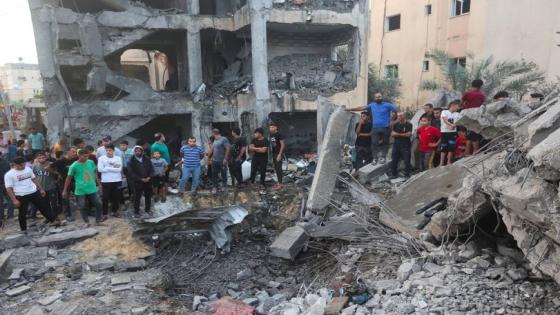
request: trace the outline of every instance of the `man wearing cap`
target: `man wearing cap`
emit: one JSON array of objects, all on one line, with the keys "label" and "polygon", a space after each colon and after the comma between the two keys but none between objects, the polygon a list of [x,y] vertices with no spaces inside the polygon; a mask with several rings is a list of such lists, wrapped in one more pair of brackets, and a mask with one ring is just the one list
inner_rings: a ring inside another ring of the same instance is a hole
[{"label": "man wearing cap", "polygon": [[94,205],[96,210],[95,212],[96,224],[99,224],[107,219],[107,218],[102,215],[102,205],[98,194],[97,193],[100,189],[102,192],[102,186],[97,175],[97,169],[95,163],[89,159],[90,150],[86,149],[80,149],[78,152],[78,160],[69,167],[62,194],[62,198],[68,198],[68,191],[71,181],[74,180],[75,184],[74,194],[76,197],[78,205],[82,218],[87,226],[89,223],[89,217],[87,209],[87,201]]},{"label": "man wearing cap", "polygon": [[45,198],[46,193],[30,167],[25,167],[25,158],[18,157],[13,160],[14,167],[4,175],[4,180],[7,193],[15,208],[19,208],[19,212],[18,217],[21,230],[24,234],[27,234],[27,210],[30,203],[34,205],[39,210],[49,223],[55,222],[56,218],[52,211],[49,204]]},{"label": "man wearing cap", "polygon": [[224,183],[224,188],[227,184],[227,161],[226,157],[229,156],[230,147],[230,143],[227,138],[222,136],[219,129],[213,129],[212,134],[214,137],[214,141],[212,145],[212,178],[213,186],[212,193],[214,194],[220,190],[219,181],[220,174]]},{"label": "man wearing cap", "polygon": [[[106,146],[111,145],[112,143],[112,137],[109,135],[107,135],[102,138],[100,147],[98,147],[95,153],[97,159],[98,161],[101,156],[106,156]],[[118,147],[115,147],[114,154],[114,156],[120,157],[122,159],[124,154],[123,153]]]},{"label": "man wearing cap", "polygon": [[144,149],[140,146],[135,146],[133,150],[135,155],[128,161],[127,170],[128,175],[133,182],[134,188],[134,216],[139,219],[140,215],[140,201],[143,194],[145,199],[145,210],[147,214],[151,214],[152,178],[154,172],[152,164],[149,158],[144,155]]}]

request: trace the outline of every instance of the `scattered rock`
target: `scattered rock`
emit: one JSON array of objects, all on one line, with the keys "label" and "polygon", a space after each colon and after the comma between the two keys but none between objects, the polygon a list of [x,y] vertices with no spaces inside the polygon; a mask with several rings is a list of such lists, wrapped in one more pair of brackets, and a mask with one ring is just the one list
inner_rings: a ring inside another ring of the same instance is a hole
[{"label": "scattered rock", "polygon": [[66,232],[48,235],[42,237],[34,240],[38,246],[59,246],[68,245],[75,242],[88,238],[95,236],[99,232],[95,229],[91,228],[84,229]]},{"label": "scattered rock", "polygon": [[250,278],[254,275],[253,271],[250,269],[243,269],[243,270],[237,273],[237,280],[242,281],[242,280],[246,280]]},{"label": "scattered rock", "polygon": [[54,302],[62,297],[62,296],[63,295],[58,292],[54,294],[38,300],[38,303],[44,306],[52,304]]}]

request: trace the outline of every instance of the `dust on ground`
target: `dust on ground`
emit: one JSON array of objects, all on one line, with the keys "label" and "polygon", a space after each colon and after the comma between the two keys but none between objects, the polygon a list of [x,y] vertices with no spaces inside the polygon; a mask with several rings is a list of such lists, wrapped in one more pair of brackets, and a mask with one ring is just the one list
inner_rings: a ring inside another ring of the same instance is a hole
[{"label": "dust on ground", "polygon": [[105,226],[100,226],[96,227],[98,231],[98,235],[75,245],[72,249],[80,253],[84,261],[106,256],[115,256],[119,259],[125,261],[131,261],[144,258],[152,255],[152,249],[145,243],[133,237],[133,231],[131,226],[125,219],[119,218],[113,218],[105,222]]}]

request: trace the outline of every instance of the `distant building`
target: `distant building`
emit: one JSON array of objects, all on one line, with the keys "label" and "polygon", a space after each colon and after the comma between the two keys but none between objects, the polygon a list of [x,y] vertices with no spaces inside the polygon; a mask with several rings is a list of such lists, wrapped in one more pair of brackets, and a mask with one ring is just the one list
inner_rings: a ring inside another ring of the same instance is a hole
[{"label": "distant building", "polygon": [[21,101],[22,102],[27,103],[37,95],[41,94],[43,89],[42,81],[38,65],[34,64],[18,63],[8,63],[3,66],[0,66],[0,90],[2,90],[8,94],[9,99],[12,103]]},{"label": "distant building", "polygon": [[534,62],[552,79],[560,75],[560,21],[557,16],[560,11],[560,1],[554,0],[533,1],[527,0],[506,1],[502,0],[434,0],[420,1],[390,0],[371,0],[369,55],[369,62],[377,66],[382,76],[396,76],[402,81],[400,104],[405,107],[421,106],[431,93],[420,89],[420,83],[424,80],[440,80],[443,76],[433,61],[426,58],[426,52],[435,49],[446,50],[451,57],[450,65],[465,66],[467,53],[472,53],[477,60],[492,55],[495,60],[518,60],[523,59]]}]

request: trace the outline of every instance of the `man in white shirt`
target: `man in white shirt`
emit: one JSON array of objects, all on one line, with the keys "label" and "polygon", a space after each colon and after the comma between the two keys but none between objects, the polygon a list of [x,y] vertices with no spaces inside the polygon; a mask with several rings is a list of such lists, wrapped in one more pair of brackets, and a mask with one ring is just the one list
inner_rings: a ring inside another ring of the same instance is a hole
[{"label": "man in white shirt", "polygon": [[48,202],[45,197],[46,193],[41,186],[39,181],[36,177],[31,168],[25,166],[25,159],[22,157],[18,157],[13,160],[14,167],[6,173],[4,179],[7,192],[14,206],[19,209],[18,217],[21,230],[24,234],[27,234],[27,210],[30,203],[34,205],[41,213],[45,218],[47,223],[54,223],[56,219]]},{"label": "man in white shirt", "polygon": [[[96,150],[96,158],[98,159],[102,156],[106,155],[106,146],[108,145],[112,145],[112,137],[109,135],[107,135],[103,137],[101,146]],[[120,149],[115,147],[114,151],[114,155],[115,155],[122,158],[123,157],[123,153]]]},{"label": "man in white shirt", "polygon": [[450,103],[448,110],[444,110],[441,115],[441,145],[440,162],[440,166],[444,166],[446,161],[448,165],[452,164],[454,152],[456,147],[457,127],[455,123],[459,118],[460,116],[459,110],[460,100],[455,100]]},{"label": "man in white shirt", "polygon": [[99,157],[98,162],[98,171],[101,175],[101,182],[103,189],[103,196],[102,200],[103,208],[103,216],[107,217],[109,201],[111,204],[112,216],[119,217],[118,210],[120,202],[120,193],[119,189],[122,183],[122,173],[123,165],[122,158],[115,155],[115,148],[113,144],[109,144],[104,147],[107,154]]}]

